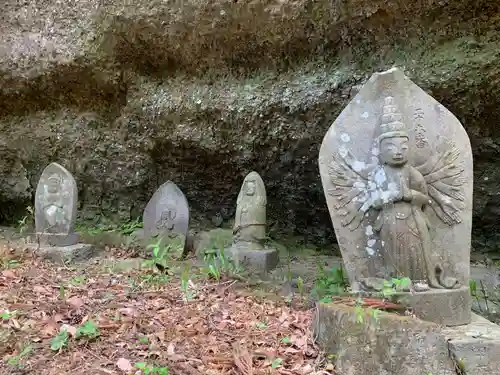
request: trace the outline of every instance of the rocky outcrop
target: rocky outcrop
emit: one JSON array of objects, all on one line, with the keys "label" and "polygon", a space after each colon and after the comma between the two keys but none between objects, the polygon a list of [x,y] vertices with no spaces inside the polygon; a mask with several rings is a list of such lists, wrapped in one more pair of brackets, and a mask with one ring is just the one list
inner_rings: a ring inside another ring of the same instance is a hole
[{"label": "rocky outcrop", "polygon": [[26,180],[34,187],[43,168],[51,161],[58,161],[74,174],[80,189],[80,210],[85,219],[101,215],[124,219],[139,215],[156,187],[167,179],[175,181],[188,197],[195,221],[202,223],[217,214],[231,219],[242,178],[253,168],[265,179],[268,197],[268,214],[274,231],[300,232],[321,244],[335,241],[318,174],[317,155],[325,131],[357,89],[373,72],[396,65],[455,114],[467,128],[475,152],[475,194],[474,241],[476,250],[493,250],[500,234],[492,232],[500,216],[499,111],[500,4],[492,0],[398,0],[346,0],[328,1],[296,0],[229,1],[101,0],[42,0],[35,2],[7,2],[1,14],[0,43],[0,130],[6,146],[1,146],[0,170],[6,182],[0,185],[1,200],[24,205],[31,192]]}]

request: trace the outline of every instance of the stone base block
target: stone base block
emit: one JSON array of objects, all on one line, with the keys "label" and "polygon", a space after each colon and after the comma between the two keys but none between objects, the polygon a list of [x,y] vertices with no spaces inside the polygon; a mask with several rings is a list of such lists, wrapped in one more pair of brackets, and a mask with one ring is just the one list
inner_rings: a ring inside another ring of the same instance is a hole
[{"label": "stone base block", "polygon": [[314,337],[322,349],[335,357],[337,372],[341,374],[414,375],[432,374],[447,375],[456,375],[461,367],[465,375],[500,375],[500,327],[474,314],[470,324],[452,327],[447,327],[415,318],[398,315],[393,313],[381,312],[376,315],[371,314],[365,309],[361,315],[354,307],[341,304],[318,303],[313,324]]},{"label": "stone base block", "polygon": [[336,371],[340,374],[362,375],[366,374],[387,375],[423,375],[427,374],[456,375],[454,364],[448,353],[448,345],[439,325],[414,318],[402,316],[392,313],[381,312],[373,317],[363,309],[362,317],[355,307],[340,304],[324,303],[318,303],[313,324],[314,336],[322,349],[328,354],[334,355],[336,367]]},{"label": "stone base block", "polygon": [[471,320],[471,301],[469,288],[463,286],[462,288],[450,290],[444,289],[433,289],[428,291],[415,293],[399,293],[394,296],[396,301],[412,309],[413,313],[419,318],[423,320],[447,326],[454,326],[468,324]]},{"label": "stone base block", "polygon": [[64,234],[44,233],[36,233],[36,239],[32,242],[38,242],[43,245],[54,246],[69,246],[77,244],[79,241],[79,237],[77,233]]},{"label": "stone base block", "polygon": [[272,248],[265,248],[258,244],[247,242],[239,242],[234,244],[228,248],[224,250],[227,257],[237,264],[249,270],[264,273],[274,269],[278,264],[279,260],[278,251]]},{"label": "stone base block", "polygon": [[28,248],[35,252],[38,255],[53,262],[57,263],[74,262],[78,262],[87,260],[93,256],[95,251],[94,246],[87,244],[78,244],[67,246],[53,246],[33,244],[27,244]]}]

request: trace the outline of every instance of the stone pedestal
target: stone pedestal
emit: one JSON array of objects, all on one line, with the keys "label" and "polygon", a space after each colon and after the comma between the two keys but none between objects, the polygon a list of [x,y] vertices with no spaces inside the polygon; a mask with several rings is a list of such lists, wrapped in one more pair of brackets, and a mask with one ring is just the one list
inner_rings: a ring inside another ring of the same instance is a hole
[{"label": "stone pedestal", "polygon": [[471,320],[471,301],[469,288],[463,286],[462,288],[450,290],[444,289],[432,289],[428,291],[415,293],[399,293],[394,296],[395,300],[399,303],[410,308],[417,317],[423,320],[447,326],[454,326],[468,324]]},{"label": "stone pedestal", "polygon": [[267,248],[258,243],[242,241],[238,241],[225,250],[226,256],[238,265],[240,265],[249,270],[264,273],[274,269],[277,266],[279,259],[277,250],[273,248]]},{"label": "stone pedestal", "polygon": [[79,237],[77,233],[71,233],[67,234],[63,233],[59,234],[60,233],[37,233],[36,238],[38,243],[50,246],[61,246],[61,247],[74,245],[79,242]]},{"label": "stone pedestal", "polygon": [[343,374],[412,375],[434,374],[445,375],[456,375],[460,367],[464,368],[467,375],[500,375],[500,327],[474,314],[470,324],[453,327],[447,327],[415,318],[384,312],[371,317],[365,308],[361,319],[355,307],[335,303],[318,303],[313,324],[314,336],[321,348],[328,354],[334,355],[337,372]]},{"label": "stone pedestal", "polygon": [[79,243],[77,244],[66,246],[52,246],[45,244],[37,244],[31,243],[26,246],[40,257],[47,259],[55,263],[78,262],[87,260],[94,255],[95,249],[92,245]]}]

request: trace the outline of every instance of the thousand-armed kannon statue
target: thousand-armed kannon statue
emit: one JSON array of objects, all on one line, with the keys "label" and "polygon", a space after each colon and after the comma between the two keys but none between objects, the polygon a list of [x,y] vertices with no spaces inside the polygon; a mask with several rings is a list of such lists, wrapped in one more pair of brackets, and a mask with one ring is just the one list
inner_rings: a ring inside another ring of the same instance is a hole
[{"label": "thousand-armed kannon statue", "polygon": [[[352,104],[360,110],[348,110],[340,115],[339,125],[353,121],[357,111],[360,124],[359,129],[333,125],[325,138],[320,155],[320,169],[328,203],[351,283],[361,290],[381,290],[384,279],[399,278],[408,278],[423,291],[431,289],[454,289],[462,287],[468,277],[468,254],[470,247],[470,209],[472,181],[467,185],[466,174],[472,175],[472,155],[461,155],[460,149],[451,140],[458,131],[439,119],[433,123],[425,124],[424,104],[412,103],[417,108],[406,108],[405,117],[396,104],[397,90],[392,90],[395,95],[391,96],[391,85],[375,85],[384,95],[380,99],[374,98],[364,108],[360,99]],[[423,92],[432,102],[431,111],[447,110]],[[446,244],[446,238],[452,238],[461,225],[464,233]],[[399,102],[403,104],[408,101],[408,93],[402,93]],[[372,126],[372,140],[366,140],[369,136],[364,128]],[[471,150],[466,133],[463,148]],[[354,152],[370,156],[359,159],[354,156]],[[353,132],[363,132],[357,139],[353,140]],[[409,117],[412,123],[409,131],[405,122]],[[388,81],[397,87],[398,75],[395,82],[393,77]],[[374,111],[377,102],[381,109]],[[369,118],[377,113],[377,119]],[[470,166],[470,171],[466,171],[466,166]]]}]

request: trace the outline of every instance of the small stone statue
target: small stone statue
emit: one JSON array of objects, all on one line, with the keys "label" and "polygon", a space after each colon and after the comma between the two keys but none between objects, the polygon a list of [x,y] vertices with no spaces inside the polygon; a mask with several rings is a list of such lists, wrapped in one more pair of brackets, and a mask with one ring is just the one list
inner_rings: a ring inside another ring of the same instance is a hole
[{"label": "small stone statue", "polygon": [[78,241],[78,237],[74,231],[76,216],[77,192],[76,182],[70,172],[60,165],[56,163],[51,163],[42,173],[37,187],[35,199],[35,220],[37,236],[42,243],[46,243],[57,246],[67,246],[76,244]]},{"label": "small stone statue", "polygon": [[257,172],[250,172],[245,178],[237,199],[237,205],[235,221],[233,231],[235,241],[242,241],[259,242],[264,240],[266,235],[266,190],[262,179]]},{"label": "small stone statue", "polygon": [[42,256],[56,262],[87,259],[93,255],[94,249],[90,244],[79,243],[79,237],[75,230],[78,194],[76,182],[71,173],[58,163],[50,163],[42,173],[35,193],[35,213],[36,241],[31,242],[27,245]]},{"label": "small stone statue", "polygon": [[266,236],[266,203],[267,203],[265,186],[263,180],[257,172],[250,172],[245,178],[238,196],[235,221],[233,229],[233,244],[227,251],[230,256],[238,262],[244,263],[247,266],[262,271],[266,271],[275,268],[278,261],[277,249],[267,248],[265,244]]},{"label": "small stone statue", "polygon": [[185,196],[178,186],[173,181],[167,181],[157,189],[146,206],[143,215],[144,239],[149,242],[153,237],[160,236],[167,241],[177,238],[182,242],[182,246],[186,247],[186,238],[188,234],[189,222],[189,207],[188,202]]}]

